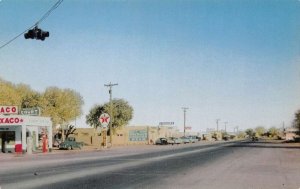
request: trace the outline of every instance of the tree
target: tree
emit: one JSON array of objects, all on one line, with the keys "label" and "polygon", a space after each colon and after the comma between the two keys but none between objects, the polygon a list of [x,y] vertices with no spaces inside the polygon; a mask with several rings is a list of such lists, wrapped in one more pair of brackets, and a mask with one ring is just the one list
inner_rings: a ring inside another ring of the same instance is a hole
[{"label": "tree", "polygon": [[254,136],[255,134],[254,130],[250,128],[246,129],[245,133],[250,137]]},{"label": "tree", "polygon": [[1,105],[5,105],[9,106],[12,105],[17,105],[17,106],[21,105],[21,99],[22,99],[16,91],[16,86],[10,82],[8,82],[2,79],[0,79],[0,103]]},{"label": "tree", "polygon": [[298,132],[300,135],[300,110],[298,110],[295,114],[294,123],[294,127],[298,128]]},{"label": "tree", "polygon": [[61,125],[73,120],[82,114],[82,110],[81,108],[84,102],[80,94],[73,90],[69,89],[60,89],[56,87],[48,87],[42,95],[42,99],[41,100],[40,105],[42,109],[42,115],[51,117],[52,119],[53,125],[56,126],[57,124],[61,124]]},{"label": "tree", "polygon": [[63,133],[65,133],[65,137],[68,138],[69,135],[74,134],[74,133],[76,130],[75,126],[73,125],[68,125],[66,131]]},{"label": "tree", "polygon": [[92,127],[96,128],[101,127],[101,125],[99,121],[98,120],[101,114],[105,112],[106,112],[103,105],[96,105],[90,110],[88,115],[86,115],[86,123]]},{"label": "tree", "polygon": [[16,86],[16,92],[21,98],[21,102],[20,107],[23,108],[39,107],[39,105],[41,98],[41,94],[31,89],[32,88],[28,85],[23,84],[19,84],[17,85]]},{"label": "tree", "polygon": [[24,84],[20,84],[16,85],[6,81],[2,79],[0,79],[0,104],[3,105],[13,105],[18,106],[22,108],[33,107],[37,107],[40,100],[40,94],[37,92],[31,89],[30,86]]},{"label": "tree", "polygon": [[259,126],[255,128],[255,131],[258,136],[262,136],[265,132],[266,131],[264,127],[263,126]]},{"label": "tree", "polygon": [[275,127],[271,127],[268,131],[268,133],[270,137],[274,137],[279,135],[279,130]]},{"label": "tree", "polygon": [[54,127],[58,124],[66,124],[70,121],[81,115],[82,113],[81,106],[82,108],[83,102],[82,97],[76,91],[69,89],[62,89],[55,87],[50,87],[46,89],[44,93],[40,93],[33,90],[31,88],[29,85],[21,84],[14,84],[10,82],[4,80],[0,78],[0,104],[9,106],[12,105],[18,106],[22,108],[40,107],[42,110],[42,116],[47,116],[51,117]]},{"label": "tree", "polygon": [[[133,115],[133,109],[129,104],[128,102],[123,99],[114,99],[112,100],[113,114],[113,118],[112,127],[115,128],[119,128],[127,124],[132,119]],[[101,114],[104,113],[110,113],[110,104],[109,102],[101,105],[96,105],[91,109],[89,113],[86,117],[86,123],[95,128],[99,127],[101,126],[98,120]]]},{"label": "tree", "polygon": [[238,131],[237,137],[240,138],[245,138],[246,134],[246,132],[244,132],[240,131],[239,133]]}]

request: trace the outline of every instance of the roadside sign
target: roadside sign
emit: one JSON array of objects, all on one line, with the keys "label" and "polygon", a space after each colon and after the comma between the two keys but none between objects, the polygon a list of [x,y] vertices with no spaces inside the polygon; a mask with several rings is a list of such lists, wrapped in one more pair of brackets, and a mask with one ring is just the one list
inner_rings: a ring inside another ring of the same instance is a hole
[{"label": "roadside sign", "polygon": [[191,130],[193,128],[189,126],[187,126],[186,125],[185,130]]},{"label": "roadside sign", "polygon": [[40,112],[40,108],[36,107],[32,108],[25,108],[21,109],[20,114],[23,115],[38,116],[40,116],[41,110]]},{"label": "roadside sign", "polygon": [[110,118],[109,114],[105,113],[104,113],[100,115],[99,119],[98,119],[100,123],[103,128],[107,128],[107,126],[108,126],[110,122]]},{"label": "roadside sign", "polygon": [[159,122],[159,125],[162,126],[173,126],[174,124],[174,122]]},{"label": "roadside sign", "polygon": [[0,114],[18,114],[18,106],[0,106]]}]

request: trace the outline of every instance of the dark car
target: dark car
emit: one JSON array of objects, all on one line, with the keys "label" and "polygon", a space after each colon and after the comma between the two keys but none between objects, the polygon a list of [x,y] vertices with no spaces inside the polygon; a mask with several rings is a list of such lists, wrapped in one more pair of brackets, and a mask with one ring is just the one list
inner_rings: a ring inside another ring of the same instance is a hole
[{"label": "dark car", "polygon": [[73,137],[68,137],[65,141],[59,144],[59,149],[65,149],[70,150],[76,148],[82,149],[81,148],[83,147],[83,143],[81,142],[76,142],[76,139]]},{"label": "dark car", "polygon": [[168,143],[168,139],[166,138],[158,138],[155,142],[156,145],[167,145]]}]

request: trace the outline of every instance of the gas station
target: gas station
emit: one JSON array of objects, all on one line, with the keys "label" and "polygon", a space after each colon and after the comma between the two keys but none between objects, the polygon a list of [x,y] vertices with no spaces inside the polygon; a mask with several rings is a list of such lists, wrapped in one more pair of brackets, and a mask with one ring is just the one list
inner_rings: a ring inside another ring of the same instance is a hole
[{"label": "gas station", "polygon": [[0,106],[0,148],[1,152],[6,153],[32,153],[32,151],[36,151],[41,145],[44,152],[52,150],[52,122],[49,117],[45,117],[26,115],[19,115],[18,108],[17,106]]}]

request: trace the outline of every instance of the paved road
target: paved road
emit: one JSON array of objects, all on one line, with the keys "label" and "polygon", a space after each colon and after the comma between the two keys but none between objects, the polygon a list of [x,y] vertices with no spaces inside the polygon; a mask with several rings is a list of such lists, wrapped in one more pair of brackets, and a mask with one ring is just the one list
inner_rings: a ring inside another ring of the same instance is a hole
[{"label": "paved road", "polygon": [[[210,189],[229,188],[261,189],[286,188],[296,189],[300,188],[300,147],[261,141],[263,142],[243,142],[221,143],[213,145],[207,145],[199,144],[180,146],[151,148],[149,153],[142,151],[128,154],[107,152],[106,155],[99,157],[100,152],[91,152],[87,153],[88,157],[83,157],[83,153],[77,156],[61,155],[48,156],[47,158],[36,158],[34,162],[25,158],[23,163],[15,163],[20,166],[9,169],[9,159],[5,164],[4,168],[0,170],[0,181],[1,189],[14,188],[76,188],[159,188],[186,188],[206,188]],[[71,161],[65,161],[68,157]]]}]

